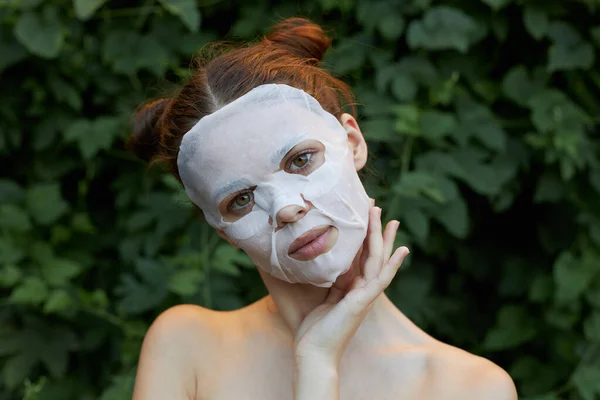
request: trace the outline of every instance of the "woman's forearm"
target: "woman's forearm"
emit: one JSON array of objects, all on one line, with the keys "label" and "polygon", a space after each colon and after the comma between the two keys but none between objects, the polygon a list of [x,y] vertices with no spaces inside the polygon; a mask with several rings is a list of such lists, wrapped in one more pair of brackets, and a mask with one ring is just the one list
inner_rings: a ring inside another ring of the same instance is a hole
[{"label": "woman's forearm", "polygon": [[294,374],[294,400],[339,400],[338,381],[338,374],[337,367],[334,363],[324,362],[321,360],[306,360],[296,363]]}]

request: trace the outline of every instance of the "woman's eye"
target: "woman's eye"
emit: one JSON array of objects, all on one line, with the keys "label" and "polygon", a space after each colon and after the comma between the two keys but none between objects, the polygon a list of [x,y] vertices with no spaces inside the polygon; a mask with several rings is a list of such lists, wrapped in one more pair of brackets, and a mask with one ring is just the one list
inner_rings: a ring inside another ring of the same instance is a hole
[{"label": "woman's eye", "polygon": [[296,155],[287,162],[287,168],[292,172],[303,172],[309,169],[313,166],[314,162],[314,158],[315,152],[310,150]]},{"label": "woman's eye", "polygon": [[237,196],[234,200],[234,205],[238,207],[244,207],[248,205],[253,199],[253,195],[252,192],[246,192]]},{"label": "woman's eye", "polygon": [[311,154],[302,154],[294,158],[292,162],[294,166],[300,168],[306,165],[310,159]]}]

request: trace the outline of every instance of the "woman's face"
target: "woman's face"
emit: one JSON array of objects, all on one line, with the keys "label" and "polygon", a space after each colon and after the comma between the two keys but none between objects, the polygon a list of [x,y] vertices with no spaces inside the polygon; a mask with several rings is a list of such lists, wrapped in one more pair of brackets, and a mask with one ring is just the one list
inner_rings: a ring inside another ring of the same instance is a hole
[{"label": "woman's face", "polygon": [[260,268],[278,278],[293,283],[298,282],[330,287],[338,276],[347,271],[366,234],[369,200],[356,173],[366,160],[366,146],[355,120],[346,113],[340,122],[325,112],[321,115],[299,103],[279,100],[267,106],[243,102],[246,95],[210,116],[206,124],[200,123],[185,136],[179,161],[180,175],[190,197],[203,211],[209,223],[231,242],[244,250]]}]

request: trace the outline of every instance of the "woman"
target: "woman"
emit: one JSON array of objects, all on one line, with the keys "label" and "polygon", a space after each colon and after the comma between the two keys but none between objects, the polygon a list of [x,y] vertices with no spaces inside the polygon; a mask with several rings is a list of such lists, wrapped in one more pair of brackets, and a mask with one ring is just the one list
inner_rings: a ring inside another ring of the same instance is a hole
[{"label": "woman", "polygon": [[381,212],[367,196],[356,173],[366,164],[367,146],[354,116],[342,112],[342,103],[351,101],[350,88],[317,66],[330,44],[321,28],[304,19],[295,18],[282,21],[257,45],[231,50],[199,66],[177,95],[148,104],[140,110],[130,146],[142,159],[164,161],[184,186],[188,195],[222,238],[245,251],[256,264],[270,295],[238,311],[218,312],[187,304],[166,310],[152,325],[143,343],[134,395],[134,400],[309,399],[517,399],[512,379],[495,364],[433,339],[408,320],[383,294],[409,250],[392,248],[399,223],[391,220],[382,233]]}]

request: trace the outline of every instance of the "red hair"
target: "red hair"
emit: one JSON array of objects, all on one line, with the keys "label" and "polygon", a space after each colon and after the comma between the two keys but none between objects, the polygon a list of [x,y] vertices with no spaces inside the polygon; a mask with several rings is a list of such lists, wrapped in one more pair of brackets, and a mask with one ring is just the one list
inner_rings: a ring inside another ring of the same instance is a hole
[{"label": "red hair", "polygon": [[[160,161],[165,162],[169,170],[179,179],[176,160],[179,146],[183,136],[202,118],[214,112],[258,86],[271,83],[285,84],[303,90],[315,98],[325,110],[340,118],[344,105],[353,103],[351,88],[319,66],[330,44],[330,40],[321,27],[303,18],[289,18],[276,25],[258,44],[230,49],[211,59],[198,58],[191,79],[183,85],[175,96],[152,101],[140,107],[137,113],[132,136],[126,146],[138,156],[148,162]],[[223,50],[223,45],[216,44],[217,50]]]}]

